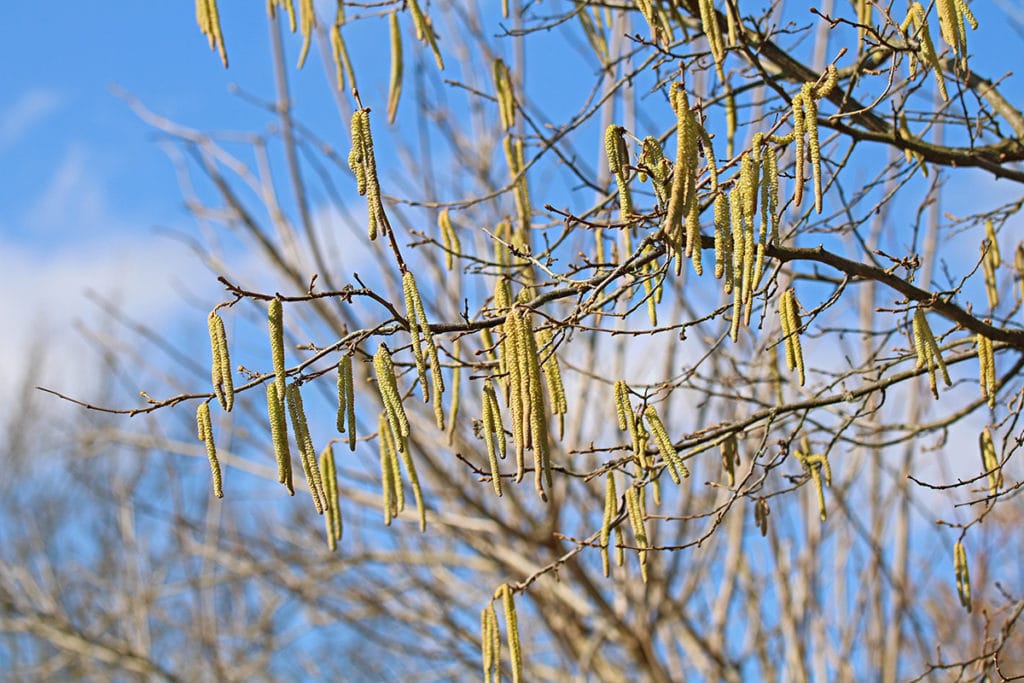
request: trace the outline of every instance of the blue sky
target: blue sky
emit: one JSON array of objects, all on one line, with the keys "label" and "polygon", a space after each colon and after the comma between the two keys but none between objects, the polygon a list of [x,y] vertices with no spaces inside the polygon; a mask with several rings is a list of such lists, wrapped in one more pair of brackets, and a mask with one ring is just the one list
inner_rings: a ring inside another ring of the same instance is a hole
[{"label": "blue sky", "polygon": [[[79,357],[84,345],[72,328],[74,320],[90,320],[93,310],[82,295],[89,287],[115,297],[131,313],[158,325],[181,313],[181,282],[204,291],[209,301],[219,300],[215,281],[183,246],[161,234],[194,231],[194,223],[182,203],[173,168],[156,135],[112,89],[116,87],[132,94],[161,115],[203,129],[258,129],[266,123],[265,114],[227,94],[230,83],[263,95],[271,95],[267,24],[263,8],[223,2],[223,18],[233,66],[226,72],[197,29],[192,2],[112,2],[99,5],[61,3],[60,9],[43,11],[37,3],[17,3],[7,7],[0,28],[0,56],[5,66],[0,102],[0,255],[0,284],[17,303],[12,314],[16,337],[7,341],[19,349],[46,334],[55,353],[43,382],[59,378],[62,388],[81,391],[89,375],[86,362],[61,362],[60,357]],[[305,73],[290,72],[293,81],[317,79],[320,87],[305,90],[323,93],[324,74],[314,50]],[[0,363],[0,382],[7,384],[20,372],[17,350]],[[291,38],[286,45],[294,52],[299,42]],[[336,108],[325,111],[337,123]]]}]

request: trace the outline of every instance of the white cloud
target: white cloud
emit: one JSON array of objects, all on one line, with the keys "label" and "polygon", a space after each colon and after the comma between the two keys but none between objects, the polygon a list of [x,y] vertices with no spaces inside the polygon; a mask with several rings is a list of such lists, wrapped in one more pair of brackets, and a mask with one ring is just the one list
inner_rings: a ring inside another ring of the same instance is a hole
[{"label": "white cloud", "polygon": [[[131,319],[164,330],[184,307],[180,283],[188,283],[191,290],[209,283],[211,288],[218,287],[194,253],[181,244],[139,228],[138,221],[117,211],[113,193],[85,146],[70,147],[36,197],[27,198],[27,209],[0,232],[0,290],[6,294],[0,352],[0,391],[8,392],[25,381],[26,372],[39,372],[31,383],[52,387],[64,393],[84,397],[96,389],[101,375],[101,358],[93,344],[78,330],[100,328],[105,316],[86,294],[92,291],[115,303]],[[161,216],[150,216],[145,223],[157,223]],[[114,338],[124,339],[124,329],[118,329]],[[32,356],[35,349],[42,349],[42,358]],[[32,368],[32,359],[42,367]]]},{"label": "white cloud", "polygon": [[34,126],[40,123],[43,119],[61,106],[63,99],[58,93],[52,90],[41,88],[36,88],[25,92],[10,106],[0,113],[0,150],[16,143]]}]

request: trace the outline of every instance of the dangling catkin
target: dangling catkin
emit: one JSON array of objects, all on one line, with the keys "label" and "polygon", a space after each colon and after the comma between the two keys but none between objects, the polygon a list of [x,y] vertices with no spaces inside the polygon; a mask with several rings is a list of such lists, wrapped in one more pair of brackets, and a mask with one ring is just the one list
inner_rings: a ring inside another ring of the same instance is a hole
[{"label": "dangling catkin", "polygon": [[278,481],[285,485],[290,495],[294,495],[290,449],[287,440],[287,429],[282,398],[278,396],[276,382],[267,382],[267,401],[272,440],[278,469]]},{"label": "dangling catkin", "polygon": [[[941,64],[931,38],[926,18],[926,12],[920,2],[911,2],[908,8],[907,15],[900,27],[905,33],[912,23],[917,33],[915,37],[919,37],[921,58],[932,68],[940,95],[944,101],[948,101],[948,96]],[[909,62],[911,78],[916,74],[916,59],[912,52]]]},{"label": "dangling catkin", "polygon": [[614,480],[614,470],[609,470],[606,477],[606,483],[605,500],[601,531],[600,532],[600,549],[604,577],[610,577],[609,545],[611,530],[611,524],[617,513],[618,503],[618,497]]},{"label": "dangling catkin", "polygon": [[398,388],[393,364],[390,353],[386,345],[381,343],[373,359],[379,394],[380,393],[387,417],[401,450],[405,449],[406,440],[409,435],[409,425]]},{"label": "dangling catkin", "polygon": [[438,220],[445,252],[445,259],[446,269],[450,271],[453,269],[455,256],[460,255],[462,250],[459,238],[450,219],[449,208],[446,207],[439,213]]},{"label": "dangling catkin", "polygon": [[325,508],[326,496],[310,434],[298,384],[294,382],[286,387],[286,402],[291,420],[293,434],[313,501],[318,514],[322,514]]},{"label": "dangling catkin", "polygon": [[500,58],[493,61],[492,72],[496,93],[496,97],[499,107],[499,117],[502,130],[508,131],[514,125],[515,113],[515,106],[510,73],[508,68]]},{"label": "dangling catkin", "polygon": [[481,647],[484,677],[484,683],[500,683],[500,636],[498,628],[497,617],[492,601],[481,611]]},{"label": "dangling catkin", "polygon": [[300,0],[300,29],[303,37],[303,41],[300,52],[297,68],[302,69],[311,43],[312,34],[317,25],[316,16],[313,4],[313,0]]},{"label": "dangling catkin", "polygon": [[219,19],[219,13],[216,0],[196,0],[196,18],[201,31],[208,39],[210,49],[217,49],[225,69],[229,66]]},{"label": "dangling catkin", "polygon": [[644,413],[644,417],[657,444],[672,480],[677,485],[681,483],[681,478],[690,476],[688,470],[676,451],[675,447],[653,405],[648,405]]},{"label": "dangling catkin", "polygon": [[354,73],[345,43],[341,34],[341,26],[345,23],[344,10],[344,3],[339,2],[335,21],[330,32],[330,36],[332,51],[332,56],[335,66],[337,90],[344,93],[347,78],[352,90],[358,90]]},{"label": "dangling catkin", "polygon": [[339,503],[338,483],[332,443],[328,443],[321,453],[319,463],[321,476],[324,483],[326,498],[325,523],[329,549],[333,552],[337,547],[337,542],[341,540],[342,534],[342,521]]},{"label": "dangling catkin", "polygon": [[979,444],[983,469],[987,474],[990,495],[994,497],[998,494],[998,490],[1003,484],[1003,477],[999,461],[990,429],[985,427],[979,437]]},{"label": "dangling catkin", "polygon": [[412,16],[417,38],[423,43],[430,46],[439,70],[444,70],[444,63],[437,42],[437,38],[430,20],[422,11],[417,0],[407,0],[409,9]]},{"label": "dangling catkin", "polygon": [[626,491],[626,501],[628,514],[638,550],[638,556],[643,583],[647,583],[647,553],[646,548],[648,543],[643,513],[640,505],[637,486],[629,486]]},{"label": "dangling catkin", "polygon": [[403,496],[400,480],[398,486],[394,485],[396,481],[395,471],[398,466],[397,461],[396,446],[389,420],[385,413],[381,413],[378,422],[378,445],[381,470],[382,490],[382,503],[385,525],[390,526],[392,518],[397,512],[397,496]]},{"label": "dangling catkin", "polygon": [[993,348],[991,340],[979,332],[976,336],[978,348],[979,370],[979,383],[983,397],[987,399],[990,408],[994,408],[997,389],[995,374],[995,365]]},{"label": "dangling catkin", "polygon": [[720,444],[720,452],[723,465],[728,477],[729,486],[734,487],[736,482],[735,471],[740,462],[737,439],[735,433],[730,433]]},{"label": "dangling catkin", "polygon": [[482,429],[489,461],[493,488],[497,496],[502,496],[502,489],[498,461],[498,456],[505,460],[506,452],[506,440],[499,407],[493,385],[490,380],[486,379],[483,385],[481,402],[482,402]]},{"label": "dangling catkin", "polygon": [[268,324],[273,366],[277,388],[277,396],[283,405],[286,391],[286,382],[282,302],[278,298],[270,300],[268,308]]},{"label": "dangling catkin", "polygon": [[558,416],[560,438],[564,437],[564,418],[567,411],[567,401],[550,328],[544,327],[536,331],[536,345],[540,353],[544,355],[544,360],[541,366],[544,376],[547,393],[552,413]]},{"label": "dangling catkin", "polygon": [[971,596],[969,570],[965,547],[960,539],[955,543],[954,550],[954,565],[957,589],[959,598],[962,605],[970,614],[971,610]]},{"label": "dangling catkin", "polygon": [[212,475],[213,494],[218,498],[223,498],[222,479],[221,469],[217,456],[212,429],[212,425],[208,403],[204,401],[198,405],[196,414],[198,438],[205,443],[206,450]]},{"label": "dangling catkin", "polygon": [[340,433],[348,433],[348,444],[351,451],[355,450],[357,436],[356,431],[356,420],[354,400],[353,368],[351,355],[344,355],[338,363],[338,410],[336,420],[336,427]]},{"label": "dangling catkin", "polygon": [[973,30],[977,30],[978,24],[965,0],[936,0],[936,4],[941,33],[945,42],[953,49],[955,56],[959,58],[961,68],[967,70],[967,56],[965,18]]},{"label": "dangling catkin", "polygon": [[931,393],[938,400],[938,394],[936,378],[936,369],[941,371],[943,380],[947,387],[951,386],[951,380],[936,340],[930,328],[923,310],[918,307],[913,318],[912,329],[915,348],[917,355],[917,367],[922,368],[927,366],[929,375]]},{"label": "dangling catkin", "polygon": [[518,683],[522,680],[522,656],[518,625],[517,614],[514,602],[513,591],[507,583],[501,586],[495,594],[495,598],[501,597],[505,616],[508,644],[510,652],[510,660],[513,682]]},{"label": "dangling catkin", "polygon": [[229,353],[223,321],[217,312],[213,310],[208,317],[208,324],[211,347],[211,376],[214,392],[222,408],[229,413],[233,407],[234,391]]},{"label": "dangling catkin", "polygon": [[352,115],[350,129],[352,146],[348,159],[349,167],[356,176],[358,193],[367,197],[368,236],[371,241],[376,239],[378,227],[386,227],[387,223],[381,198],[368,111],[367,109],[356,109]]},{"label": "dangling catkin", "polygon": [[799,312],[799,305],[793,289],[789,288],[782,294],[779,311],[786,347],[787,367],[791,370],[797,370],[799,377],[799,385],[803,386],[805,382],[805,376],[802,349],[799,337],[802,324]]},{"label": "dangling catkin", "polygon": [[767,535],[767,521],[770,513],[770,509],[766,499],[760,496],[755,504],[755,523],[758,527],[763,538]]},{"label": "dangling catkin", "polygon": [[993,225],[991,220],[986,220],[985,224],[986,234],[986,240],[981,243],[981,262],[987,298],[990,308],[994,309],[999,304],[999,299],[996,276],[996,272],[1001,264],[1000,252]]},{"label": "dangling catkin", "polygon": [[397,11],[392,11],[389,15],[389,38],[391,53],[391,60],[387,108],[388,124],[394,123],[401,95],[403,74],[403,58],[401,34]]}]

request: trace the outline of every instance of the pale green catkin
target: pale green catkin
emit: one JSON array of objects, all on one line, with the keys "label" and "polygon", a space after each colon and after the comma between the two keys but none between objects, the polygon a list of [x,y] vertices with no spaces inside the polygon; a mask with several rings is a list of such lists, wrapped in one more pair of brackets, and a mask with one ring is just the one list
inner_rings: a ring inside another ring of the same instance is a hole
[{"label": "pale green catkin", "polygon": [[268,307],[268,324],[273,366],[277,388],[277,396],[283,405],[286,392],[286,381],[282,302],[277,298],[270,300]]},{"label": "pale green catkin", "polygon": [[208,326],[211,345],[211,376],[214,392],[222,408],[229,413],[233,407],[234,391],[230,360],[225,330],[223,321],[217,312],[213,310],[208,317]]},{"label": "pale green catkin", "polygon": [[346,355],[340,359],[338,366],[338,410],[336,420],[336,426],[340,434],[347,432],[350,451],[355,451],[357,437],[356,430],[352,356]]},{"label": "pale green catkin", "polygon": [[377,380],[378,389],[390,424],[394,432],[400,448],[404,450],[409,431],[408,420],[401,400],[390,352],[385,344],[381,344],[374,356],[373,362]]},{"label": "pale green catkin", "polygon": [[277,393],[277,383],[268,381],[267,388],[267,400],[272,439],[278,470],[278,481],[285,485],[290,495],[294,495],[290,449],[287,440],[287,429],[283,403]]},{"label": "pale green catkin", "polygon": [[325,507],[326,495],[318,467],[298,384],[297,382],[286,386],[286,402],[291,419],[294,438],[298,449],[309,489],[318,514],[323,514]]},{"label": "pale green catkin", "polygon": [[333,447],[329,442],[320,455],[319,465],[322,479],[324,483],[326,498],[325,523],[329,549],[334,552],[342,536],[342,521],[339,503],[339,494]]},{"label": "pale green catkin", "polygon": [[507,583],[501,586],[495,596],[501,598],[503,605],[505,617],[508,643],[509,647],[513,682],[518,683],[522,680],[522,656],[517,613],[514,601],[513,591]]},{"label": "pale green catkin", "polygon": [[220,465],[217,456],[212,429],[212,425],[208,402],[202,401],[197,408],[197,426],[198,438],[205,443],[206,450],[212,475],[213,494],[218,498],[223,498],[222,477]]}]

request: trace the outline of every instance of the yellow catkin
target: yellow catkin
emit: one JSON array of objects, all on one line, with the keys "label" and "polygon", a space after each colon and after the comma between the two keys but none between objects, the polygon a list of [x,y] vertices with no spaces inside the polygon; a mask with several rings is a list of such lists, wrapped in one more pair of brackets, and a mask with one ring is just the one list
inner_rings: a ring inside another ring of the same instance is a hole
[{"label": "yellow catkin", "polygon": [[800,387],[805,384],[805,375],[801,343],[799,337],[802,324],[799,312],[799,305],[793,289],[789,288],[782,294],[779,310],[782,329],[785,339],[786,348],[787,368],[798,371]]},{"label": "yellow catkin", "polygon": [[196,12],[197,22],[203,35],[208,38],[210,49],[217,49],[224,68],[228,68],[228,59],[220,24],[219,13],[216,0],[196,0]]},{"label": "yellow catkin", "polygon": [[994,496],[998,494],[999,489],[1003,484],[1003,477],[993,438],[990,429],[985,427],[979,437],[979,445],[983,469],[987,474],[990,495]]},{"label": "yellow catkin", "polygon": [[536,344],[540,353],[543,357],[542,369],[545,381],[551,412],[558,416],[560,438],[564,437],[564,417],[567,412],[567,399],[554,347],[553,338],[550,328],[545,327],[536,331]]},{"label": "yellow catkin", "polygon": [[980,333],[975,336],[978,347],[979,371],[979,383],[982,396],[986,398],[990,407],[994,409],[997,390],[995,371],[995,365],[992,341]]},{"label": "yellow catkin", "polygon": [[355,75],[341,31],[341,27],[345,23],[344,4],[339,2],[335,21],[330,32],[330,36],[332,51],[332,57],[335,65],[336,85],[339,92],[345,92],[346,80],[351,84],[351,89],[357,90]]},{"label": "yellow catkin", "polygon": [[[707,39],[714,63],[717,71],[721,74],[725,53],[725,48],[714,5],[714,0],[698,0],[703,32]],[[719,78],[724,81],[724,76]]]},{"label": "yellow catkin", "polygon": [[728,199],[725,193],[720,191],[715,197],[714,202],[715,246],[715,266],[714,275],[716,279],[722,279],[726,272],[726,261],[732,258],[731,222]]},{"label": "yellow catkin", "polygon": [[267,382],[267,401],[272,440],[278,469],[278,481],[285,485],[290,495],[294,495],[290,449],[287,439],[287,429],[282,398],[278,396],[276,382]]},{"label": "yellow catkin", "polygon": [[965,0],[936,0],[936,6],[939,19],[940,31],[945,42],[953,49],[955,56],[959,58],[961,68],[967,69],[967,54],[965,18],[973,30],[978,28],[977,22]]},{"label": "yellow catkin", "polygon": [[406,271],[403,275],[403,290],[406,309],[406,317],[415,363],[424,401],[429,400],[429,385],[427,380],[425,356],[422,345],[420,331],[420,323],[416,303],[419,298],[418,289],[411,271]]},{"label": "yellow catkin", "polygon": [[497,617],[493,602],[489,602],[486,608],[481,612],[481,648],[484,678],[485,683],[498,683],[500,679],[500,636],[498,628]]},{"label": "yellow catkin", "polygon": [[610,577],[609,545],[612,522],[617,513],[618,507],[618,497],[615,484],[613,471],[609,470],[606,477],[605,500],[601,531],[600,532],[600,549],[604,577]]},{"label": "yellow catkin", "polygon": [[1024,241],[1017,246],[1015,251],[1014,266],[1016,273],[1016,278],[1018,282],[1018,295],[1022,302],[1024,302]]},{"label": "yellow catkin", "polygon": [[956,583],[959,598],[962,606],[969,612],[971,612],[971,596],[969,570],[965,547],[960,539],[955,543],[954,550],[954,564]]},{"label": "yellow catkin", "polygon": [[358,193],[367,197],[368,223],[368,236],[371,241],[376,239],[378,229],[387,225],[381,198],[369,118],[369,111],[365,109],[356,109],[352,115],[350,129],[352,144],[348,159],[349,167],[356,176]]},{"label": "yellow catkin", "polygon": [[723,467],[728,477],[728,482],[730,487],[734,487],[736,482],[735,471],[740,462],[737,438],[733,432],[720,442],[720,451]]},{"label": "yellow catkin", "polygon": [[[411,272],[407,271],[403,277],[407,316],[415,359],[425,402],[431,399],[438,429],[444,430],[444,418],[442,402],[444,387],[441,365],[436,345],[415,280]],[[428,400],[428,385],[426,377],[426,361],[430,362],[431,382]],[[421,333],[423,337],[422,346],[420,340]]]},{"label": "yellow catkin", "polygon": [[[915,29],[920,46],[921,59],[932,68],[940,95],[944,101],[949,101],[941,64],[931,38],[926,18],[926,12],[920,2],[913,2],[909,5],[906,17],[900,27],[905,33],[912,24]],[[912,78],[916,71],[916,57],[912,54],[910,60],[910,74]]]},{"label": "yellow catkin", "polygon": [[730,212],[732,226],[732,254],[731,269],[727,266],[725,285],[725,291],[733,293],[733,310],[730,331],[730,336],[734,343],[738,340],[738,332],[741,319],[741,308],[743,303],[742,280],[746,258],[746,230],[743,209],[742,194],[735,186],[729,194]]},{"label": "yellow catkin", "polygon": [[268,311],[268,324],[273,367],[275,375],[275,382],[277,386],[277,395],[283,406],[285,395],[286,383],[283,318],[283,309],[281,301],[275,298],[269,302]]},{"label": "yellow catkin", "polygon": [[357,440],[353,374],[353,362],[351,356],[345,354],[339,362],[338,367],[338,400],[339,406],[336,421],[336,425],[339,433],[347,433],[349,448],[351,452],[355,450]]},{"label": "yellow catkin", "polygon": [[397,465],[397,454],[394,453],[395,443],[388,418],[385,413],[381,413],[378,422],[378,444],[382,486],[382,504],[385,525],[389,526],[393,517],[397,512],[396,495],[403,495],[400,482],[396,492],[394,469]]},{"label": "yellow catkin", "polygon": [[398,388],[393,364],[389,350],[385,344],[380,344],[373,358],[373,363],[379,392],[385,409],[385,413],[401,450],[405,450],[406,440],[410,433],[408,421]]},{"label": "yellow catkin", "polygon": [[623,431],[628,431],[631,437],[634,454],[639,458],[639,433],[637,428],[636,419],[630,402],[628,387],[624,380],[619,380],[614,383],[614,399],[616,410],[618,424],[618,428]]},{"label": "yellow catkin", "polygon": [[417,38],[423,43],[430,46],[436,63],[439,70],[444,70],[444,66],[443,59],[438,46],[436,34],[431,21],[422,11],[417,0],[407,0],[409,9],[412,16]]},{"label": "yellow catkin", "polygon": [[[628,184],[629,176],[629,156],[624,137],[624,130],[621,126],[609,125],[605,134],[605,148],[609,169],[616,181],[620,210],[620,221],[627,224],[633,212],[632,199]],[[604,255],[598,255],[597,260],[602,261]]]},{"label": "yellow catkin", "polygon": [[449,209],[446,207],[439,213],[438,220],[445,252],[445,259],[446,269],[450,271],[454,268],[454,258],[461,254],[462,249],[458,235],[455,230],[449,214]]},{"label": "yellow catkin", "polygon": [[994,309],[999,304],[999,296],[996,277],[997,271],[1001,263],[1001,256],[993,225],[991,219],[985,222],[986,237],[981,246],[981,262],[987,298],[990,308]]},{"label": "yellow catkin", "polygon": [[651,136],[647,136],[642,140],[639,167],[644,170],[640,177],[641,182],[646,181],[646,175],[650,176],[657,201],[663,208],[667,205],[670,192],[670,181],[672,173],[672,165],[665,157],[662,149],[657,139]]},{"label": "yellow catkin", "polygon": [[526,238],[530,229],[532,214],[532,206],[530,197],[525,164],[523,140],[510,134],[505,136],[503,144],[508,168],[513,185],[513,195],[516,206],[520,233],[514,236],[512,241],[515,248],[523,250],[527,247]]},{"label": "yellow catkin", "polygon": [[492,74],[495,85],[496,97],[499,107],[499,118],[502,130],[508,131],[514,125],[515,117],[515,104],[510,72],[506,64],[499,58],[494,61],[492,67]]},{"label": "yellow catkin", "polygon": [[648,542],[643,513],[640,504],[638,490],[634,485],[626,489],[626,501],[628,514],[638,550],[638,556],[643,582],[647,583],[647,550]]},{"label": "yellow catkin", "polygon": [[502,497],[502,488],[498,460],[499,455],[503,460],[505,456],[505,435],[501,420],[499,407],[491,380],[485,380],[482,390],[482,431],[488,457],[491,474],[492,486],[496,495]]},{"label": "yellow catkin", "polygon": [[389,124],[394,123],[401,95],[403,75],[403,56],[401,34],[397,10],[389,14],[390,65],[390,72],[387,111]]},{"label": "yellow catkin", "polygon": [[211,345],[211,378],[214,392],[222,408],[230,412],[233,406],[234,391],[230,360],[225,330],[223,321],[217,312],[213,310],[208,317],[208,326]]},{"label": "yellow catkin", "polygon": [[333,553],[337,548],[337,543],[341,540],[343,531],[341,513],[339,503],[339,495],[333,448],[333,445],[329,443],[320,454],[319,467],[325,490],[326,497],[325,522],[328,547]]},{"label": "yellow catkin", "polygon": [[755,523],[758,527],[762,537],[767,536],[768,524],[768,517],[770,513],[770,509],[766,499],[762,497],[757,499],[755,506]]},{"label": "yellow catkin", "polygon": [[671,439],[654,406],[649,404],[645,411],[644,416],[661,454],[672,480],[677,485],[681,483],[681,478],[688,477],[690,473],[679,456]]},{"label": "yellow catkin", "polygon": [[318,513],[323,513],[325,508],[326,495],[311,438],[298,384],[297,382],[289,385],[286,389],[286,402],[291,420],[293,434],[314,505]]},{"label": "yellow catkin", "polygon": [[912,328],[915,348],[917,355],[917,368],[928,367],[930,386],[933,395],[937,400],[938,396],[936,377],[936,369],[940,370],[946,387],[951,386],[951,380],[936,340],[932,332],[922,309],[918,308],[914,313]]},{"label": "yellow catkin", "polygon": [[535,487],[541,499],[547,502],[547,490],[552,486],[552,478],[548,445],[547,418],[536,339],[532,325],[532,315],[527,308],[516,308],[514,317],[516,322],[521,350],[519,355],[521,364],[521,390],[523,394],[524,415],[527,419],[527,431],[525,438],[534,455]]},{"label": "yellow catkin", "polygon": [[275,6],[279,6],[283,8],[288,16],[290,32],[294,33],[297,29],[296,12],[295,14],[294,0],[268,0],[267,5],[267,9],[268,13],[271,18],[275,18]]},{"label": "yellow catkin", "polygon": [[507,633],[507,639],[510,652],[510,660],[513,682],[518,683],[522,680],[522,656],[517,615],[512,588],[507,584],[503,584],[495,594],[495,598],[501,598],[503,606]]},{"label": "yellow catkin", "polygon": [[671,244],[678,250],[685,239],[685,256],[694,259],[695,269],[700,268],[698,264],[700,251],[698,222],[696,235],[692,234],[693,225],[691,220],[687,221],[687,234],[683,234],[682,221],[685,215],[688,219],[692,213],[692,205],[696,204],[696,184],[698,168],[698,125],[690,108],[685,91],[680,84],[674,83],[671,90],[671,101],[677,117],[677,157],[674,167],[669,199],[662,230]]},{"label": "yellow catkin", "polygon": [[305,62],[309,49],[313,32],[317,25],[317,23],[313,0],[300,0],[300,18],[299,20],[301,33],[303,37],[303,42],[300,51],[297,68],[301,69]]},{"label": "yellow catkin", "polygon": [[461,382],[462,370],[460,358],[460,353],[461,341],[457,338],[453,343],[451,354],[455,362],[452,371],[452,382],[446,433],[448,444],[452,446],[459,412]]},{"label": "yellow catkin", "polygon": [[217,456],[212,429],[212,425],[208,403],[204,401],[198,405],[196,414],[198,438],[205,443],[206,451],[211,471],[213,492],[217,498],[223,498],[222,477],[220,465]]}]

